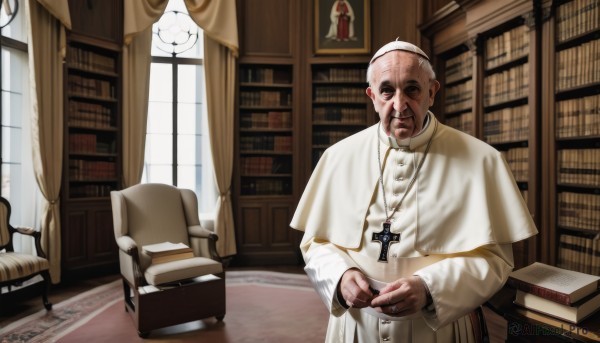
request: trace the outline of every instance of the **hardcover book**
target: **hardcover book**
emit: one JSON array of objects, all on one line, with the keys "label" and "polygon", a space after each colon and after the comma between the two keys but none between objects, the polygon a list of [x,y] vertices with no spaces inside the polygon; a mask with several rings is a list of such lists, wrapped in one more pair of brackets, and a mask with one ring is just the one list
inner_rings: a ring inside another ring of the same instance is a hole
[{"label": "hardcover book", "polygon": [[571,306],[558,303],[554,301],[518,289],[517,291],[514,303],[528,309],[540,312],[544,314],[570,322],[576,324],[593,314],[600,308],[600,291],[597,291],[572,304]]},{"label": "hardcover book", "polygon": [[157,257],[177,254],[191,252],[193,253],[193,250],[184,243],[179,243],[164,242],[160,243],[152,244],[148,245],[144,245],[142,248],[143,252],[154,258]]},{"label": "hardcover book", "polygon": [[569,306],[589,295],[598,291],[600,276],[596,276],[552,266],[538,262],[536,262],[528,266],[512,272],[509,277],[507,283],[511,286],[521,291],[535,295],[554,302]]}]

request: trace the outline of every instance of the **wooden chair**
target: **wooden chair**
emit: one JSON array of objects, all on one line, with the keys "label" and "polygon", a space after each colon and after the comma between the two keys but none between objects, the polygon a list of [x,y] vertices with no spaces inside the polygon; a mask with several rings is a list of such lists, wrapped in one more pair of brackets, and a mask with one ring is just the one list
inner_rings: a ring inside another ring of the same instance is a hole
[{"label": "wooden chair", "polygon": [[[48,291],[50,286],[49,263],[41,247],[41,233],[31,228],[20,227],[14,228],[9,223],[11,212],[11,206],[7,199],[0,197],[0,289],[6,287],[11,291],[11,287],[20,286],[23,282],[32,278],[37,275],[41,275],[44,280],[44,284],[42,294],[42,298],[44,306],[47,310],[51,310],[52,305],[48,300]],[[34,239],[37,255],[15,252],[13,244],[13,238],[15,233],[34,237]]]},{"label": "wooden chair", "polygon": [[[199,219],[197,197],[193,191],[162,184],[139,184],[120,191],[111,191],[111,198],[115,235],[119,250],[120,269],[122,274],[126,309],[132,317],[141,337],[147,336],[151,330],[215,316],[220,322],[225,316],[225,286],[224,269],[216,250],[217,235],[201,226]],[[183,243],[194,249],[194,257],[152,265],[150,256],[143,252],[142,246],[164,242]]]}]

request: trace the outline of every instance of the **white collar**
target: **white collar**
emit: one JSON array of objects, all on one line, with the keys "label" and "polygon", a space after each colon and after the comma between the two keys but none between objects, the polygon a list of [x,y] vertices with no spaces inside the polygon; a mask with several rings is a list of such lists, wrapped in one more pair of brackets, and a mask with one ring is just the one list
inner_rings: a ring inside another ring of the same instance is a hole
[{"label": "white collar", "polygon": [[430,124],[437,122],[437,120],[433,114],[429,110],[424,121],[424,126],[422,130],[415,136],[403,139],[399,142],[393,137],[391,135],[389,136],[385,133],[382,127],[378,130],[378,134],[381,141],[387,146],[396,149],[403,147],[404,148],[408,148],[409,150],[413,150],[427,143],[433,134],[436,124],[432,125]]}]

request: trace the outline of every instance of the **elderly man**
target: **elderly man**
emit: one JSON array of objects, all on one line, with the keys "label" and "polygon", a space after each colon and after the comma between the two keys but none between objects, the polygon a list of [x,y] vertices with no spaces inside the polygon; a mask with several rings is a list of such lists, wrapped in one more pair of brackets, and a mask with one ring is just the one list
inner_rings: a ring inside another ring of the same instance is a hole
[{"label": "elderly man", "polygon": [[371,59],[367,73],[368,87],[366,91],[380,117],[380,122],[332,146],[324,153],[314,171],[296,210],[291,226],[305,233],[300,247],[306,263],[305,270],[331,314],[326,342],[473,342],[473,327],[468,315],[502,287],[513,267],[511,243],[533,236],[537,231],[508,166],[499,152],[483,142],[440,123],[429,110],[440,87],[427,55],[415,45],[398,40],[384,45]]}]

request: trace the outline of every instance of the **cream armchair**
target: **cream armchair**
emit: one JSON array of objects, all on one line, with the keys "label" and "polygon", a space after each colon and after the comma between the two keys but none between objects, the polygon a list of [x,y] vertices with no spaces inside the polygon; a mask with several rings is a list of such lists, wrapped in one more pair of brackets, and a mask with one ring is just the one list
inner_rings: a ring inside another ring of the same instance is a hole
[{"label": "cream armchair", "polygon": [[[120,191],[111,191],[111,198],[115,236],[119,251],[120,270],[122,274],[126,309],[132,317],[140,336],[145,337],[152,330],[168,326],[211,317],[223,320],[225,313],[225,292],[224,269],[216,250],[215,242],[218,238],[215,233],[202,227],[199,220],[197,198],[193,191],[162,184],[139,184]],[[141,250],[143,245],[166,242],[183,243],[193,248],[195,257],[181,260],[152,264],[150,256]]]}]

